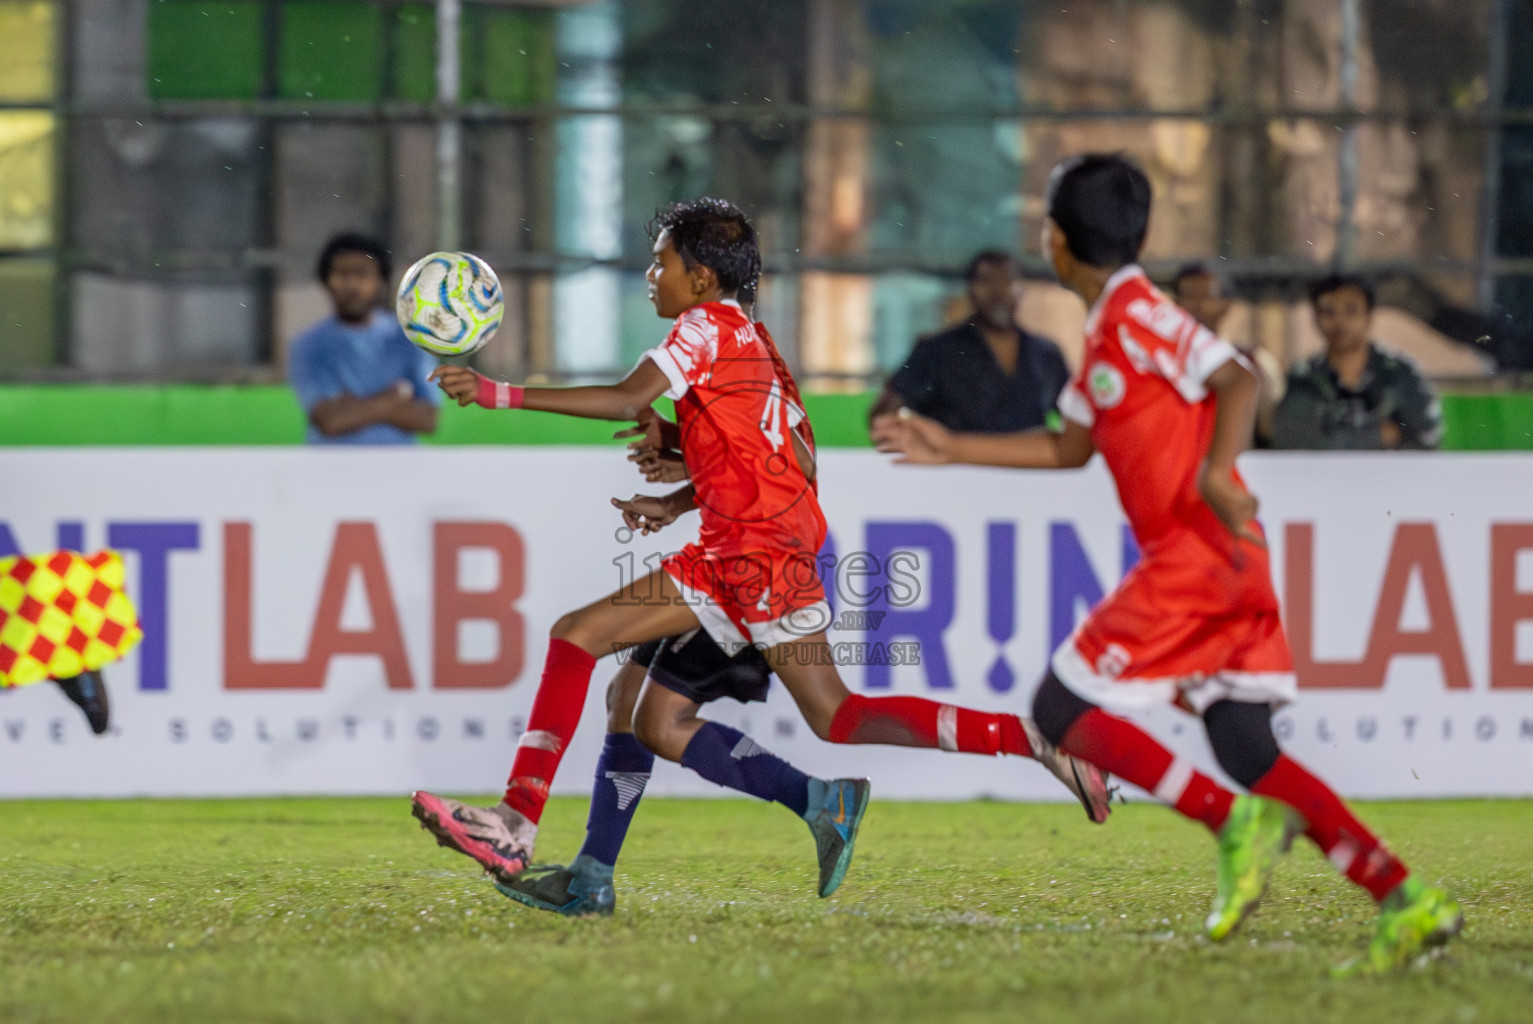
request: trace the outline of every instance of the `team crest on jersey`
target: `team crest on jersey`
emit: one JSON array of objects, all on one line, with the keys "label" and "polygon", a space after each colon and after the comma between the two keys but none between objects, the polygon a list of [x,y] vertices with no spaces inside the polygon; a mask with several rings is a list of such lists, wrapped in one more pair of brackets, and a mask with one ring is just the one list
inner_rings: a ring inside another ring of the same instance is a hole
[{"label": "team crest on jersey", "polygon": [[1124,377],[1116,367],[1104,362],[1098,362],[1091,365],[1087,375],[1087,382],[1094,405],[1100,409],[1110,409],[1119,404],[1125,396],[1126,388]]}]

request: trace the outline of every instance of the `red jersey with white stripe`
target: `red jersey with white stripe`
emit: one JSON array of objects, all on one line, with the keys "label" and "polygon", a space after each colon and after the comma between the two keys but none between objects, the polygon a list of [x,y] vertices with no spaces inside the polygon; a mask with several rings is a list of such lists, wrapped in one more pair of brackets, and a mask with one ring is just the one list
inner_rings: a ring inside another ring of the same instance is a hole
[{"label": "red jersey with white stripe", "polygon": [[1082,698],[1119,712],[1173,701],[1200,713],[1219,699],[1278,704],[1293,699],[1296,685],[1265,550],[1233,536],[1198,493],[1197,478],[1212,438],[1217,408],[1206,384],[1210,374],[1239,354],[1156,289],[1136,265],[1114,274],[1088,316],[1082,369],[1062,394],[1058,408],[1065,417],[1088,427],[1115,480],[1123,507],[1144,554],[1138,564],[1056,651],[1050,664],[1057,677]]},{"label": "red jersey with white stripe", "polygon": [[[799,465],[791,438],[805,422],[805,411],[787,397],[762,328],[748,319],[737,302],[723,301],[694,306],[678,318],[663,344],[645,354],[670,381],[667,396],[675,399],[683,453],[701,517],[698,543],[678,556],[685,584],[706,592],[753,622],[823,600],[817,573],[794,586],[798,574],[785,574],[781,564],[789,559],[813,560],[824,542],[827,526],[814,489]],[[712,573],[740,578],[731,563],[745,558],[760,563],[765,591],[747,601],[708,582],[696,564],[701,557],[716,561]]]},{"label": "red jersey with white stripe", "polygon": [[1216,409],[1206,385],[1209,375],[1227,361],[1241,358],[1232,345],[1207,329],[1153,286],[1140,267],[1130,264],[1112,276],[1088,316],[1082,367],[1060,396],[1061,415],[1089,428],[1094,446],[1102,454],[1115,481],[1126,516],[1141,547],[1147,551],[1179,531],[1193,530],[1218,551],[1231,551],[1235,540],[1198,493],[1197,478],[1212,437]]}]

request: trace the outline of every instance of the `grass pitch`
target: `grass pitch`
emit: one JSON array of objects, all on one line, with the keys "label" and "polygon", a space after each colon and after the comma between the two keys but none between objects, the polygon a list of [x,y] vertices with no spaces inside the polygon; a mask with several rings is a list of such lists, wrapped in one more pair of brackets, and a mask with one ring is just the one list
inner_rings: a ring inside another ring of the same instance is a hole
[{"label": "grass pitch", "polygon": [[[1308,847],[1295,847],[1262,911],[1230,942],[1216,947],[1199,937],[1213,879],[1213,845],[1199,829],[1152,805],[1119,807],[1107,827],[1090,826],[1075,806],[873,803],[847,883],[831,901],[815,899],[813,845],[804,827],[780,808],[738,801],[645,800],[619,870],[618,914],[612,920],[565,920],[525,909],[498,895],[478,870],[419,831],[404,800],[358,799],[5,803],[0,831],[0,1021],[160,1022],[691,1021],[1059,1021],[1156,1023],[1178,1021],[1528,1021],[1533,1011],[1533,803],[1506,801],[1376,804],[1363,809],[1402,854],[1465,902],[1469,925],[1446,955],[1390,979],[1328,980],[1327,967],[1361,952],[1371,931],[1372,907]],[[567,859],[582,835],[584,801],[556,800],[545,815],[543,857]]]}]

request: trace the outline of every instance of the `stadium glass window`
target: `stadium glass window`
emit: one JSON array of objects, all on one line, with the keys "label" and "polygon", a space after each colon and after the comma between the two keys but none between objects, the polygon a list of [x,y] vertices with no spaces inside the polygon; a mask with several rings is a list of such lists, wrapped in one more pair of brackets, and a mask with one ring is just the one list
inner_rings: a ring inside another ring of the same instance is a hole
[{"label": "stadium glass window", "polygon": [[7,43],[0,55],[0,103],[10,108],[0,113],[0,252],[6,255],[0,259],[0,371],[44,365],[53,362],[55,261],[43,252],[53,245],[55,216],[54,155],[56,122],[50,107],[56,97],[56,4],[43,0],[0,1],[0,35]]},{"label": "stadium glass window", "polygon": [[0,372],[48,365],[54,361],[55,308],[54,303],[55,266],[51,259],[28,257],[0,258]]},{"label": "stadium glass window", "polygon": [[431,102],[436,97],[436,38],[434,8],[426,3],[403,3],[394,9],[389,25],[392,59],[390,89],[392,98],[421,103]]},{"label": "stadium glass window", "polygon": [[[54,100],[55,8],[52,2],[0,2],[0,37],[7,41],[0,59],[0,102],[12,107],[0,114],[0,251],[36,250],[52,245],[54,209],[53,190],[54,117],[48,106]],[[17,109],[33,103],[40,109]]]},{"label": "stadium glass window", "polygon": [[8,103],[50,103],[54,97],[55,5],[47,0],[7,0],[0,3],[0,37],[6,41],[4,52],[0,54],[0,101]]},{"label": "stadium glass window", "polygon": [[384,18],[382,10],[373,4],[324,2],[296,2],[282,4],[279,38],[278,95],[285,99],[333,101],[375,102],[382,97],[384,78]]},{"label": "stadium glass window", "polygon": [[265,4],[257,0],[226,0],[217,4],[189,0],[161,0],[149,3],[147,29],[148,95],[155,100],[254,99],[260,97],[265,79]]},{"label": "stadium glass window", "polygon": [[481,102],[497,107],[516,108],[548,103],[554,101],[557,68],[553,14],[548,11],[506,9],[486,4],[466,4],[463,12],[461,54],[463,75],[460,94],[465,102]]},{"label": "stadium glass window", "polygon": [[0,113],[0,251],[34,250],[49,247],[53,238],[53,172],[54,120],[51,112],[40,110],[11,110]]}]

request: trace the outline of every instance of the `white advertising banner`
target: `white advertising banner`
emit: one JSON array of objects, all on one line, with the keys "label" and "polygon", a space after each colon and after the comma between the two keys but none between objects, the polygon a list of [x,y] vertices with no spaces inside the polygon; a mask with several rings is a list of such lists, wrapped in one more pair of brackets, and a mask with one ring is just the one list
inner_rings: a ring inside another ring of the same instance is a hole
[{"label": "white advertising banner", "polygon": [[[115,727],[99,739],[50,683],[0,692],[0,796],[405,793],[415,788],[491,793],[502,785],[541,670],[549,628],[559,615],[612,592],[692,536],[695,516],[648,540],[629,537],[608,499],[647,489],[617,448],[333,449],[0,450],[0,554],[109,547],[123,551],[147,636],[132,656],[107,670]],[[1353,797],[1533,794],[1533,458],[1515,455],[1250,455],[1241,464],[1258,492],[1301,684],[1301,698],[1276,719],[1287,748]],[[837,615],[829,636],[848,685],[857,692],[913,694],[1024,714],[1051,648],[1136,557],[1110,481],[1099,463],[1074,473],[896,467],[871,451],[826,451],[821,460],[822,497],[832,529],[823,564]],[[868,775],[880,797],[1057,799],[1065,794],[1031,762],[892,748],[834,747],[814,739],[779,686],[765,705],[722,702],[706,710],[811,772]],[[556,792],[586,792],[604,728],[603,692],[617,660],[599,662],[579,735],[563,763]],[[1207,766],[1199,723],[1168,708],[1145,716],[1150,729]],[[708,795],[721,792],[677,766],[660,766],[651,792]]]}]

